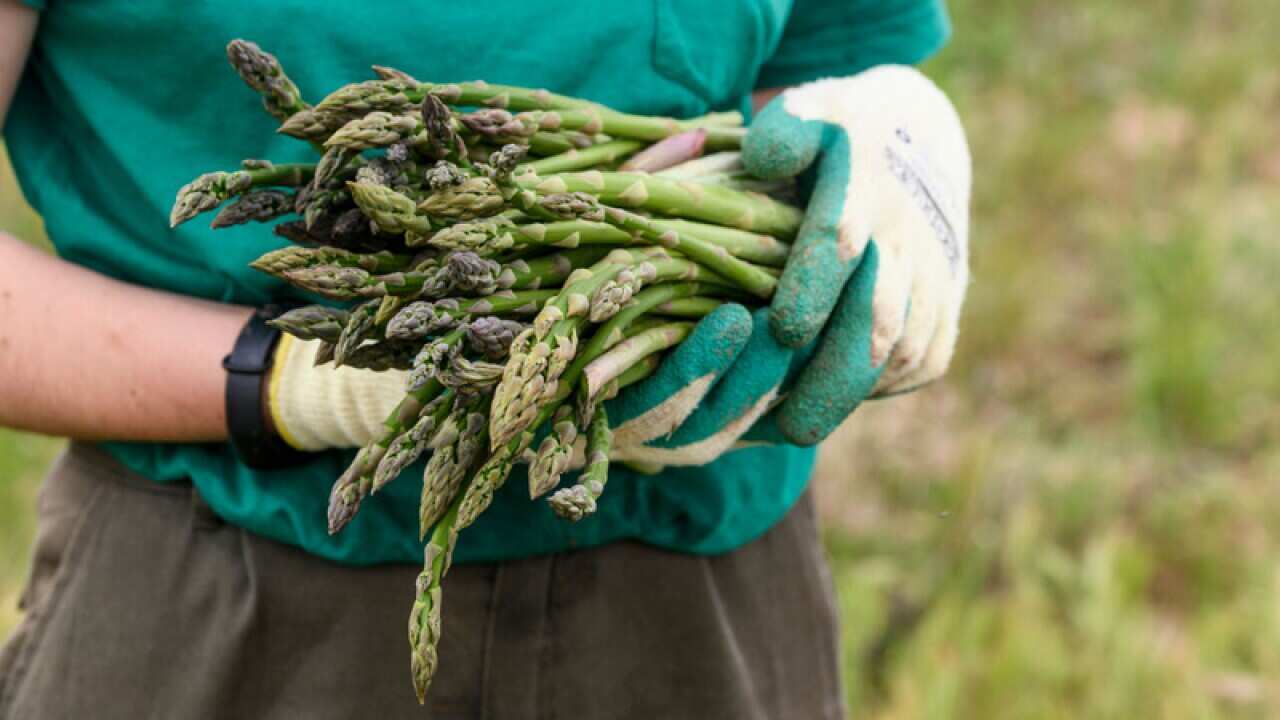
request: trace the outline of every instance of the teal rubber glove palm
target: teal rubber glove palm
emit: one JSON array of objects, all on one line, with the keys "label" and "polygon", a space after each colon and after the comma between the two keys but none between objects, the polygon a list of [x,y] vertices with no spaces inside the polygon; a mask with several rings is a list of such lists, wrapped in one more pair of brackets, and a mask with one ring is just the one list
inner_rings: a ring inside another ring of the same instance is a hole
[{"label": "teal rubber glove palm", "polygon": [[775,338],[784,347],[799,348],[817,342],[813,357],[800,372],[777,414],[777,426],[788,441],[807,446],[821,441],[868,397],[910,391],[943,375],[954,351],[961,308],[968,282],[968,210],[972,167],[965,135],[954,106],[934,84],[913,68],[885,65],[851,77],[817,81],[785,91],[760,112],[743,142],[743,163],[750,172],[766,179],[802,176],[813,183],[805,218],[771,305],[770,325]]},{"label": "teal rubber glove palm", "polygon": [[768,309],[758,310],[754,317],[741,305],[725,304],[702,320],[691,335],[665,358],[653,376],[623,392],[607,406],[611,423],[615,427],[612,458],[661,466],[707,464],[729,450],[773,407],[776,397],[799,353],[776,343],[768,328]]}]

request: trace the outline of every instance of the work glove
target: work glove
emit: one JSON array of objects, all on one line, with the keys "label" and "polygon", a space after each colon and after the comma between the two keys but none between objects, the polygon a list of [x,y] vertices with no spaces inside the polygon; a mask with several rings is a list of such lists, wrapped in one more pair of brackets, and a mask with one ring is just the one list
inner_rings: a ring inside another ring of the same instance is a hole
[{"label": "work glove", "polygon": [[614,432],[612,458],[654,466],[707,464],[729,450],[769,411],[798,352],[778,344],[769,332],[767,309],[758,310],[754,315],[741,305],[726,303],[701,320],[689,337],[664,358],[654,375],[622,391],[617,398],[605,403]]},{"label": "work glove", "polygon": [[750,172],[764,178],[794,177],[809,170],[812,189],[805,218],[771,305],[770,322],[774,337],[784,346],[798,348],[817,341],[816,353],[796,379],[778,413],[778,427],[791,442],[809,446],[828,436],[866,397],[910,391],[943,375],[954,352],[962,303],[968,283],[968,238],[971,161],[963,129],[953,105],[933,83],[913,68],[885,65],[848,78],[822,80],[785,91],[762,111],[743,142],[743,163]]},{"label": "work glove", "polygon": [[290,446],[303,451],[361,447],[380,437],[386,430],[384,421],[405,395],[408,372],[395,370],[376,372],[344,366],[335,368],[332,364],[315,366],[316,355],[322,344],[319,340],[305,341],[283,333],[273,353],[273,362],[267,379],[265,404],[275,430]]},{"label": "work glove", "polygon": [[[729,343],[724,320],[710,315],[662,365],[655,376],[621,394],[609,412],[617,428],[616,457],[659,464],[703,464],[742,442],[786,442],[811,446],[827,436],[868,397],[910,391],[942,376],[953,353],[961,307],[968,280],[968,208],[971,180],[970,158],[964,132],[953,106],[934,84],[911,67],[883,66],[852,77],[822,80],[784,91],[757,116],[744,140],[742,158],[747,170],[765,179],[799,177],[812,186],[805,219],[769,310],[757,312],[747,342]],[[704,350],[719,343],[729,350],[714,356]]]}]

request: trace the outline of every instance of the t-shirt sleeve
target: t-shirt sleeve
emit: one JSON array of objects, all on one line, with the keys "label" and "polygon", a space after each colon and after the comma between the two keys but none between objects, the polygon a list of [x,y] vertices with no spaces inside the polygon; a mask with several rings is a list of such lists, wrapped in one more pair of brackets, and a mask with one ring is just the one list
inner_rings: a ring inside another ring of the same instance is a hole
[{"label": "t-shirt sleeve", "polygon": [[19,0],[20,3],[28,6],[38,11],[42,11],[46,9],[48,0]]},{"label": "t-shirt sleeve", "polygon": [[782,87],[825,77],[851,75],[871,67],[884,64],[916,64],[928,58],[944,45],[950,34],[951,26],[943,0],[795,0],[780,43],[773,55],[761,68],[756,85],[760,88]]}]

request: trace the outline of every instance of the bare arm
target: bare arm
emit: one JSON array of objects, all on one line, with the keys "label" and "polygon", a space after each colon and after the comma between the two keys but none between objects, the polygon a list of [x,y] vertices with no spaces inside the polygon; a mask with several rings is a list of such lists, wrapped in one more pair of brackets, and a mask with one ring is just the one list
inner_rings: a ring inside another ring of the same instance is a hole
[{"label": "bare arm", "polygon": [[[214,441],[226,438],[223,394],[225,378],[220,364],[251,310],[128,285],[48,255],[0,232],[0,346],[0,425],[73,438],[157,441]],[[6,113],[34,34],[38,14],[10,0],[0,0],[0,122]]]}]

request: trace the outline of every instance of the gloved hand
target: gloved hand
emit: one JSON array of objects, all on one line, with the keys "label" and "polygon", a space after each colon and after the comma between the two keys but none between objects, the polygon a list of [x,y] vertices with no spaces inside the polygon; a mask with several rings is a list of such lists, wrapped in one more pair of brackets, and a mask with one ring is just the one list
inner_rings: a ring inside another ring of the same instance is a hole
[{"label": "gloved hand", "polygon": [[322,343],[318,340],[303,341],[284,333],[274,350],[273,363],[267,381],[265,403],[275,430],[289,445],[299,450],[316,451],[331,448],[361,447],[380,437],[385,430],[383,422],[404,396],[408,372],[392,370],[375,372],[349,367],[315,366],[316,353]]},{"label": "gloved hand", "polygon": [[655,465],[699,465],[709,463],[731,448],[771,407],[798,352],[777,344],[768,329],[767,309],[758,310],[753,317],[742,305],[726,304],[706,316],[685,341],[665,357],[654,375],[632,387],[626,388],[606,405],[614,432],[612,459]]},{"label": "gloved hand", "polygon": [[664,465],[705,464],[740,442],[789,442],[809,446],[822,440],[870,395],[906,392],[939,377],[950,362],[968,276],[967,248],[970,159],[962,127],[950,102],[929,80],[911,68],[891,66],[874,69],[853,77],[818,81],[786,91],[763,110],[752,125],[743,146],[743,162],[752,173],[768,178],[792,177],[812,168],[813,187],[805,220],[770,310],[755,313],[749,338],[743,341],[737,324],[744,311],[723,307],[703,321],[651,378],[625,391],[608,406],[615,431],[614,458]]},{"label": "gloved hand", "polygon": [[952,358],[960,312],[968,281],[968,234],[971,163],[964,132],[953,105],[933,83],[913,68],[885,65],[851,77],[816,81],[784,92],[759,113],[744,140],[742,154],[746,169],[763,178],[794,177],[810,169],[813,184],[805,219],[771,305],[771,325],[774,337],[785,347],[800,348],[817,340],[815,355],[796,379],[777,415],[779,429],[792,442],[807,446],[821,441],[868,396],[910,391],[941,376]]}]

